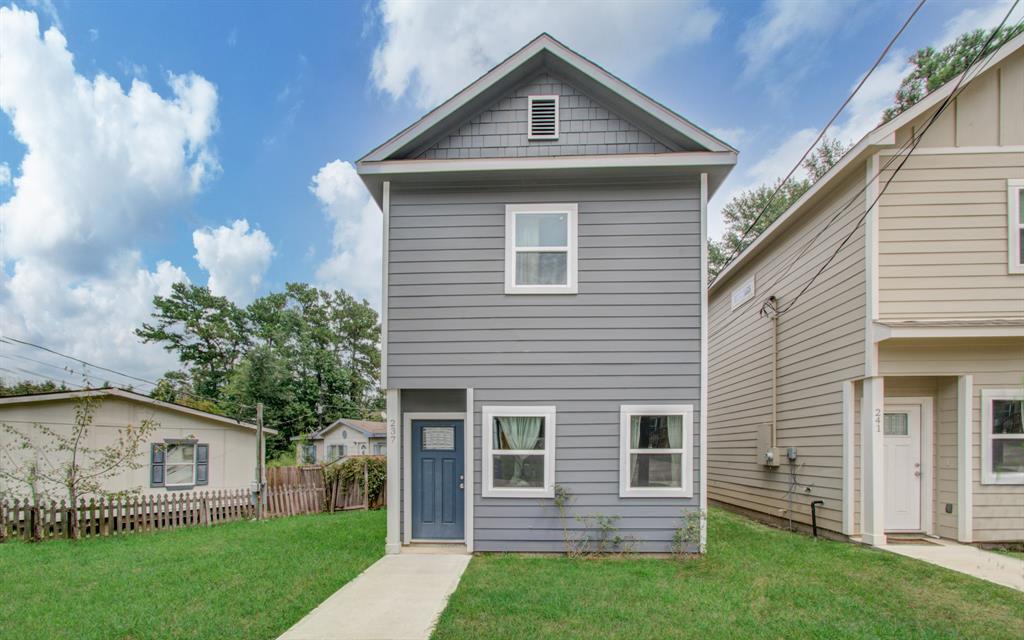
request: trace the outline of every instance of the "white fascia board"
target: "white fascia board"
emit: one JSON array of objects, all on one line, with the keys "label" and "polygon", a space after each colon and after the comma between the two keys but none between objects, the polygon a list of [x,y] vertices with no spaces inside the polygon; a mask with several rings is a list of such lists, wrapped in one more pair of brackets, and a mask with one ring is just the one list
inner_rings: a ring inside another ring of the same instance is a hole
[{"label": "white fascia board", "polygon": [[906,338],[980,338],[1003,337],[1024,337],[1024,325],[955,326],[893,326],[882,323],[875,322],[875,343],[887,340]]},{"label": "white fascia board", "polygon": [[360,162],[383,161],[427,132],[438,123],[465,106],[535,56],[545,51],[605,87],[644,112],[697,143],[712,151],[728,151],[737,152],[734,148],[642,93],[596,64],[568,48],[547,34],[542,34],[451,98],[434,109],[401,132],[363,157]]},{"label": "white fascia board", "polygon": [[360,162],[359,169],[363,175],[405,175],[468,172],[485,172],[576,169],[657,168],[680,168],[720,166],[725,167],[736,165],[737,153],[730,151],[715,152],[679,152],[652,154],[610,154],[606,155],[506,158],[461,159],[443,160],[396,160],[376,162]]}]

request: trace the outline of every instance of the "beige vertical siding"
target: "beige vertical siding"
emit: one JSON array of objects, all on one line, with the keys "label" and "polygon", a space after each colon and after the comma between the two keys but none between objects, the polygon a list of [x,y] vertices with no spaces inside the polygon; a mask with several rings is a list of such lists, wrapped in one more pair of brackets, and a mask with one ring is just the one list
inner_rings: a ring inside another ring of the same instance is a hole
[{"label": "beige vertical siding", "polygon": [[[881,319],[1024,318],[1024,274],[1008,274],[1008,244],[1007,179],[1024,179],[1024,52],[1018,52],[971,83],[926,134],[919,147],[920,155],[913,155],[893,180],[891,170],[882,174],[882,185],[892,180],[879,204],[879,310]],[[911,131],[924,125],[926,115],[899,131],[897,140],[905,139]],[[988,147],[984,153],[962,153],[954,149]]]},{"label": "beige vertical siding", "polygon": [[[755,462],[758,424],[770,422],[771,341],[770,322],[759,315],[761,304],[773,294],[786,306],[834,250],[863,213],[864,164],[846,183],[837,185],[805,216],[713,294],[709,306],[709,426],[708,447],[709,495],[712,499],[777,516],[785,516],[790,485],[789,467],[769,471]],[[798,448],[797,479],[801,486],[794,491],[794,520],[810,523],[810,501],[823,498],[825,505],[819,512],[824,526],[839,532],[842,527],[842,382],[863,375],[865,316],[864,236],[862,225],[821,278],[779,322],[778,446]],[[754,275],[757,290],[754,298],[732,311],[731,291]],[[841,209],[845,210],[833,224],[827,223]],[[827,226],[819,239],[812,239]]]},{"label": "beige vertical siding", "polygon": [[[970,374],[974,376],[972,427],[972,479],[974,540],[979,542],[1015,540],[1024,540],[1024,485],[982,485],[980,469],[981,435],[980,430],[981,390],[985,388],[1013,388],[1021,386],[1024,379],[1024,339],[942,340],[911,340],[887,341],[880,344],[880,368],[886,379],[887,395],[892,384],[890,376],[954,376]],[[937,508],[956,501],[956,381],[942,378],[936,388],[938,469],[936,498]],[[939,535],[955,536],[955,518],[947,518],[943,512],[936,521]]]}]

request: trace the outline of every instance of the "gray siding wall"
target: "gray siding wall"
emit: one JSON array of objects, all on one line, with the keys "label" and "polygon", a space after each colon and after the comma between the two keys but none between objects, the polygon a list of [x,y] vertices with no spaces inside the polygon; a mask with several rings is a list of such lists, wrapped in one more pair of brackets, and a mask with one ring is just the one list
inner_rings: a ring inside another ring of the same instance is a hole
[{"label": "gray siding wall", "polygon": [[[699,462],[700,386],[700,264],[699,185],[694,179],[686,183],[577,184],[459,188],[392,186],[390,215],[388,365],[389,387],[402,389],[475,388],[474,435],[475,548],[480,551],[563,551],[561,524],[552,500],[481,498],[480,419],[483,405],[553,405],[557,407],[556,480],[576,497],[568,512],[571,528],[574,515],[618,515],[620,534],[636,539],[639,551],[666,551],[685,509],[697,509],[701,490]],[[618,498],[619,406],[640,403],[685,403],[694,405],[692,460],[694,496],[688,499]],[[579,295],[504,295],[504,212],[506,203],[576,202],[579,207]]]},{"label": "gray siding wall", "polygon": [[[413,158],[426,159],[492,158],[509,157],[645,153],[665,153],[673,150],[577,90],[567,82],[545,72],[524,84],[424,150],[411,154]],[[559,95],[560,136],[557,140],[527,140],[527,95]]]}]

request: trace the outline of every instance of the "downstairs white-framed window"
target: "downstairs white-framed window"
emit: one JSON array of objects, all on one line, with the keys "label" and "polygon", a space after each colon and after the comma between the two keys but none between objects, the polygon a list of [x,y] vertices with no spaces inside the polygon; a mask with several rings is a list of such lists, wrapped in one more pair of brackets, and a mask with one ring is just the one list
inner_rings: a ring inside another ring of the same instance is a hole
[{"label": "downstairs white-framed window", "polygon": [[506,204],[505,294],[574,294],[578,293],[577,238],[578,205],[573,203],[556,204]]},{"label": "downstairs white-framed window", "polygon": [[693,405],[622,405],[620,415],[620,497],[692,497],[692,461]]},{"label": "downstairs white-framed window", "polygon": [[1009,273],[1024,274],[1024,179],[1009,179],[1007,183],[1009,238],[1008,236],[1009,260],[1008,269]]},{"label": "downstairs white-framed window", "polygon": [[483,458],[482,463],[483,485],[481,494],[485,497],[538,498],[554,498],[555,433],[556,421],[556,406],[483,406],[482,411]]},{"label": "downstairs white-framed window", "polygon": [[1024,417],[1024,389],[981,389],[981,478],[982,484],[1024,484]]}]

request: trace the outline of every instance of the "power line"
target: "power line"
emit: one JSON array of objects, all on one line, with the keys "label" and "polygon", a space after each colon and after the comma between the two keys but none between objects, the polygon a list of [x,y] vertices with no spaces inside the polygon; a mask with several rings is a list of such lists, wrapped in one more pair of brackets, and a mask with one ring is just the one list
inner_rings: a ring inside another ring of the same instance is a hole
[{"label": "power line", "polygon": [[914,9],[877,58],[867,73],[863,76],[854,89],[835,112],[794,166],[778,184],[762,209],[755,218],[745,229],[741,235],[738,242],[722,266],[722,270],[733,261],[743,246],[744,242],[749,234],[766,213],[775,199],[810,153],[818,144],[835,121],[856,95],[884,59],[900,36],[923,6],[927,0],[921,0]]},{"label": "power line", "polygon": [[[1016,0],[997,27],[993,29],[989,37],[979,51],[977,55],[959,77],[955,86],[932,115],[919,133],[911,137],[912,144],[904,155],[901,148],[875,175],[879,175],[898,157],[902,159],[869,206],[865,206],[864,212],[855,223],[850,231],[829,257],[796,295],[778,314],[781,315],[788,312],[826,269],[850,240],[871,211],[875,207],[890,185],[916,149],[924,135],[958,96],[962,90],[963,83],[971,73],[983,67],[977,63],[987,55],[989,60],[998,50],[987,51],[1021,0]],[[1014,29],[1024,22],[1014,24]]]}]

